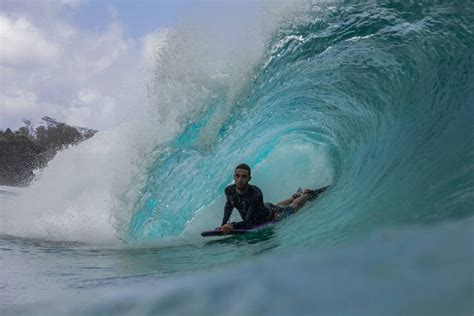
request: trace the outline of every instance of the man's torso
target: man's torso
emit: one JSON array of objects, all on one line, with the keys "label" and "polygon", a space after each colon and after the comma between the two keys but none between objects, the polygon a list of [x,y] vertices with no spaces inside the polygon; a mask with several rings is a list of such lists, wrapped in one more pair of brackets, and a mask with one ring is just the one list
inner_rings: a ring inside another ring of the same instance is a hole
[{"label": "man's torso", "polygon": [[225,192],[228,200],[231,201],[233,207],[238,210],[243,220],[246,218],[249,208],[252,204],[256,209],[257,222],[263,222],[268,219],[269,215],[269,210],[264,206],[263,199],[263,195],[261,191],[258,187],[253,185],[249,185],[247,192],[244,194],[239,194],[236,189],[235,184],[226,187]]}]

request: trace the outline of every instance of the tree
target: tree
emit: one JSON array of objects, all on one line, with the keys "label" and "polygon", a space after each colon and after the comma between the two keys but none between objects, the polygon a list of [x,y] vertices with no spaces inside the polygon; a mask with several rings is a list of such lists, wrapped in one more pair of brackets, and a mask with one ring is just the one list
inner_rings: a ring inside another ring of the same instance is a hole
[{"label": "tree", "polygon": [[36,143],[41,146],[46,148],[47,138],[48,138],[47,133],[46,127],[41,125],[36,128]]},{"label": "tree", "polygon": [[48,116],[43,116],[42,119],[46,124],[49,127],[55,127],[60,124],[65,124],[60,122],[55,119]]},{"label": "tree", "polygon": [[18,132],[19,134],[28,138],[30,138],[30,133],[29,129],[25,126],[18,128]]},{"label": "tree", "polygon": [[30,135],[32,137],[34,133],[34,128],[32,120],[30,119],[23,118],[22,120],[24,124],[24,127],[28,129],[28,135]]}]

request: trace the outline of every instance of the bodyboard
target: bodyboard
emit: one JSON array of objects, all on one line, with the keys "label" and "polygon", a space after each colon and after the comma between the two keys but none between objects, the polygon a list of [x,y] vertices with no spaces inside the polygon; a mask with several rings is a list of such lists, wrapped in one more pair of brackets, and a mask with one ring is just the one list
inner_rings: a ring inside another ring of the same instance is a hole
[{"label": "bodyboard", "polygon": [[225,236],[236,235],[240,235],[249,233],[254,232],[260,229],[270,226],[274,224],[273,222],[268,222],[261,225],[256,226],[250,229],[235,229],[231,232],[227,234],[224,234],[220,229],[219,231],[217,227],[215,230],[205,231],[201,233],[201,236],[204,237]]}]

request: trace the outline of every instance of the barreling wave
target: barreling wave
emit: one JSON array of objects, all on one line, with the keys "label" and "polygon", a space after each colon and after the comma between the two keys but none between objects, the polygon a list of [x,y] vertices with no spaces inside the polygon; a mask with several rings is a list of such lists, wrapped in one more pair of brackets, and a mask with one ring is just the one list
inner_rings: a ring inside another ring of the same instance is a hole
[{"label": "barreling wave", "polygon": [[[231,180],[232,169],[237,163],[245,161],[254,168],[254,183],[262,188],[266,200],[274,201],[292,193],[298,186],[317,187],[332,183],[331,190],[316,203],[285,223],[284,231],[300,233],[291,236],[289,244],[308,244],[332,242],[381,227],[434,222],[471,216],[473,212],[473,137],[474,61],[472,55],[474,47],[474,6],[468,0],[439,3],[415,3],[375,2],[310,5],[294,12],[272,34],[261,59],[238,89],[225,83],[211,88],[210,96],[201,110],[189,119],[177,137],[156,147],[153,163],[136,204],[128,235],[131,240],[147,240],[179,235],[198,218],[207,218],[199,227],[218,225],[222,210],[222,190]],[[203,212],[213,216],[201,216]]]},{"label": "barreling wave", "polygon": [[246,162],[253,168],[253,182],[263,190],[265,200],[275,202],[291,194],[299,187],[320,187],[331,183],[331,188],[316,201],[274,228],[286,237],[280,247],[331,244],[384,227],[431,223],[472,216],[474,208],[473,178],[474,158],[472,118],[474,93],[473,61],[474,5],[467,0],[438,3],[350,2],[336,3],[300,2],[275,19],[269,33],[260,37],[245,33],[242,41],[234,41],[229,33],[229,45],[216,44],[208,30],[166,30],[159,35],[154,68],[150,68],[148,118],[109,132],[100,133],[87,142],[59,154],[42,173],[39,179],[6,206],[0,215],[0,234],[68,241],[127,243],[162,240],[183,236],[194,241],[198,231],[219,225],[222,214],[224,187],[231,182],[232,170],[237,163]]},{"label": "barreling wave", "polygon": [[[148,117],[113,131],[102,132],[78,146],[61,152],[30,187],[8,196],[0,215],[0,240],[5,251],[7,283],[16,284],[28,260],[40,272],[25,286],[22,277],[8,295],[22,304],[30,291],[37,295],[36,283],[48,287],[55,276],[74,291],[69,301],[55,299],[54,304],[24,306],[24,314],[101,314],[105,311],[207,315],[221,311],[231,315],[254,314],[417,314],[472,314],[472,234],[474,207],[474,56],[474,2],[462,1],[423,1],[301,2],[274,18],[263,38],[245,33],[242,41],[234,41],[234,34],[227,35],[230,45],[216,44],[211,31],[167,30],[157,38],[156,65],[150,69]],[[258,233],[215,240],[202,239],[198,232],[217,226],[222,219],[224,187],[232,181],[233,167],[244,161],[254,169],[252,182],[262,189],[266,201],[275,202],[293,193],[299,187],[332,187],[296,214]],[[98,295],[92,291],[77,300],[77,289],[103,287]],[[79,241],[93,244],[70,245],[62,241]],[[25,258],[15,256],[25,248]],[[243,298],[237,305],[233,293]],[[22,310],[5,311],[15,316]],[[109,243],[105,250],[96,243]]]}]

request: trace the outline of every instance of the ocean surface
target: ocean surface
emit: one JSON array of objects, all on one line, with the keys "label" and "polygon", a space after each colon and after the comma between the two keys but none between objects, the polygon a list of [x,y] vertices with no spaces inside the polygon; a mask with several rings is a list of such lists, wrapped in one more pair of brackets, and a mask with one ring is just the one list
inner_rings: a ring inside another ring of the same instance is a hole
[{"label": "ocean surface", "polygon": [[[155,53],[145,75],[149,103],[140,106],[146,115],[59,153],[27,188],[0,187],[0,315],[468,315],[474,315],[474,7],[473,1],[381,1],[305,2],[274,8],[270,6],[237,40],[222,20],[219,37],[210,31],[206,23],[164,31],[157,35]],[[265,200],[274,203],[291,195],[299,187],[316,188],[331,184],[327,191],[296,214],[268,228],[250,235],[203,239],[198,233],[218,226],[223,218],[224,187],[232,182],[233,168],[242,161],[252,166],[252,183],[262,188]]]}]

